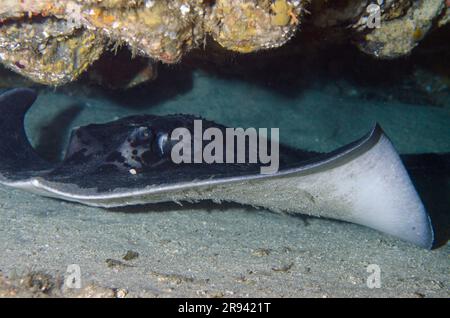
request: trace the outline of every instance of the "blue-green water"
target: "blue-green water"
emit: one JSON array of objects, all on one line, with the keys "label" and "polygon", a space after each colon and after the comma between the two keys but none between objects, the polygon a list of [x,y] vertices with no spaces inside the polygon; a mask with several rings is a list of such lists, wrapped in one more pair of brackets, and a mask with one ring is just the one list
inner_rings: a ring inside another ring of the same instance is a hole
[{"label": "blue-green water", "polygon": [[[319,89],[310,89],[293,96],[286,97],[265,87],[240,80],[232,80],[209,75],[201,71],[194,71],[190,76],[188,87],[183,87],[175,77],[173,87],[162,86],[156,83],[124,93],[120,92],[108,93],[101,91],[91,91],[87,94],[80,90],[71,93],[55,91],[48,89],[43,92],[29,113],[31,125],[36,128],[50,124],[57,115],[62,115],[72,107],[80,107],[71,125],[77,126],[95,122],[106,122],[116,118],[133,114],[166,114],[177,113],[196,114],[232,127],[280,127],[280,142],[302,148],[320,151],[329,151],[363,135],[370,130],[373,125],[378,122],[392,139],[399,152],[404,153],[437,152],[450,152],[450,107],[428,107],[397,102],[379,102],[332,94]],[[177,76],[177,72],[172,72],[171,76]]]},{"label": "blue-green water", "polygon": [[[0,263],[0,269],[8,271],[30,267],[56,272],[65,270],[66,264],[79,263],[87,279],[112,288],[125,287],[139,295],[139,291],[152,292],[143,296],[197,296],[208,295],[265,296],[405,296],[426,295],[448,297],[448,224],[450,208],[450,179],[437,171],[421,179],[420,189],[436,195],[432,198],[439,212],[434,221],[438,223],[441,247],[434,251],[425,251],[371,230],[354,225],[316,219],[308,221],[232,205],[223,206],[203,204],[180,208],[169,205],[142,208],[132,213],[128,210],[106,211],[33,196],[22,192],[0,188],[0,210],[5,217],[0,220],[3,235],[1,248],[4,253]],[[54,159],[63,151],[71,127],[110,121],[127,115],[184,113],[195,114],[228,126],[280,128],[280,142],[299,148],[318,151],[330,151],[362,136],[378,121],[401,153],[450,153],[450,102],[437,105],[427,104],[412,91],[410,98],[377,98],[397,88],[384,85],[375,88],[375,98],[368,98],[367,87],[350,81],[344,85],[346,75],[329,77],[303,74],[292,75],[289,68],[280,68],[276,73],[265,72],[264,76],[229,75],[200,68],[178,65],[161,67],[159,77],[155,81],[128,91],[109,91],[83,82],[60,88],[39,88],[39,98],[28,114],[26,120],[27,134],[40,153]],[[141,253],[135,267],[113,271],[105,265],[105,258],[119,258],[129,248]],[[365,287],[366,264],[380,264],[386,279],[382,289],[373,291]],[[196,278],[192,282],[175,284],[160,279],[165,274]],[[275,270],[292,264],[292,268],[285,273]]]}]

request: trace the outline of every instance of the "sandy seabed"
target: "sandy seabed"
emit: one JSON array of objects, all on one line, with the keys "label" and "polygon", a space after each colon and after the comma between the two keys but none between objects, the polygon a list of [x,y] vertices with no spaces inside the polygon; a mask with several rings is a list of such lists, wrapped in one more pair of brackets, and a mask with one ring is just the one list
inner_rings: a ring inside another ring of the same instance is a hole
[{"label": "sandy seabed", "polygon": [[[386,297],[449,297],[450,247],[448,243],[432,251],[424,250],[364,227],[330,220],[282,215],[235,204],[220,205],[207,202],[196,204],[163,204],[110,210],[98,209],[41,197],[0,186],[0,296],[17,296],[194,297]],[[340,97],[313,89],[288,97],[267,90],[254,84],[209,76],[201,72],[193,72],[189,88],[164,93],[159,97],[137,93],[133,98],[110,97],[102,93],[92,93],[44,90],[27,116],[26,122],[28,135],[35,145],[46,151],[58,151],[69,134],[60,125],[77,126],[94,122],[105,122],[130,114],[194,113],[232,127],[280,127],[280,141],[292,146],[319,151],[329,151],[361,136],[376,122],[380,123],[401,153],[450,152],[450,107],[427,107],[394,103],[380,103]],[[81,272],[82,290],[62,289],[67,267],[77,263]],[[380,267],[381,288],[367,287],[367,266],[374,263]]]}]

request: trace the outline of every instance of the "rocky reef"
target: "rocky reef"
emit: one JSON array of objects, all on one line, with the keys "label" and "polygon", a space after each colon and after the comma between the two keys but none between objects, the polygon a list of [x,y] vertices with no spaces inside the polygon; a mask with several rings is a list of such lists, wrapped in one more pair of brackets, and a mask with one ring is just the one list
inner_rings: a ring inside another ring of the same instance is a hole
[{"label": "rocky reef", "polygon": [[450,21],[449,0],[345,0],[339,1],[319,0],[118,0],[3,0],[0,9],[0,62],[8,68],[35,82],[47,85],[58,86],[75,80],[107,51],[114,51],[123,46],[128,46],[133,56],[150,58],[137,73],[138,77],[132,81],[142,82],[155,76],[154,62],[159,61],[170,64],[179,62],[186,53],[196,48],[204,48],[212,42],[227,50],[246,53],[283,46],[296,34],[306,32],[315,38],[335,42],[351,41],[364,52],[378,58],[388,59],[406,55],[433,29],[441,27]]}]

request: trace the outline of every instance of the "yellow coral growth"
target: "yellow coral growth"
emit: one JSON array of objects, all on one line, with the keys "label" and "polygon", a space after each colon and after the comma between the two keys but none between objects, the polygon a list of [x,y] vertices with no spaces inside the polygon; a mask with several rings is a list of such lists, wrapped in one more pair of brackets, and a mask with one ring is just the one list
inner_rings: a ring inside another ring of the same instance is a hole
[{"label": "yellow coral growth", "polygon": [[300,11],[300,7],[295,8],[289,0],[277,0],[269,6],[266,1],[236,0],[217,0],[209,22],[209,30],[216,41],[226,48],[240,52],[245,53],[267,48],[279,47],[289,40],[294,33],[296,29],[295,23],[290,23],[293,18],[298,22],[296,16]]},{"label": "yellow coral growth", "polygon": [[289,3],[285,0],[274,0],[276,1],[272,4],[271,8],[274,13],[274,14],[271,19],[272,24],[278,26],[285,26],[289,24],[291,20],[292,9]]}]

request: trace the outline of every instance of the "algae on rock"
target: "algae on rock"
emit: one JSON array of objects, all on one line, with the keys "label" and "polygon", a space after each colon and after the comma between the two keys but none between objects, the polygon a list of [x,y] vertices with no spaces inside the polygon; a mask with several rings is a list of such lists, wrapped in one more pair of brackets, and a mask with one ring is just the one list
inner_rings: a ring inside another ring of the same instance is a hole
[{"label": "algae on rock", "polygon": [[[339,1],[317,0],[132,0],[2,0],[0,11],[0,63],[38,83],[57,86],[73,81],[96,61],[106,49],[113,49],[123,45],[128,46],[134,55],[138,55],[167,63],[177,63],[190,50],[205,46],[208,36],[228,50],[245,53],[282,46],[298,32],[306,30],[320,37],[332,38],[335,33],[341,34],[340,39],[355,42],[361,50],[379,58],[392,58],[408,54],[433,27],[445,25],[449,20],[446,0],[357,0]],[[381,24],[375,28],[367,28],[367,22],[373,9],[379,10]]]}]

